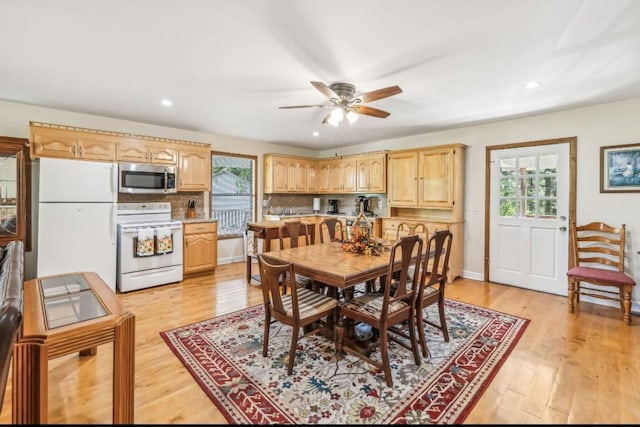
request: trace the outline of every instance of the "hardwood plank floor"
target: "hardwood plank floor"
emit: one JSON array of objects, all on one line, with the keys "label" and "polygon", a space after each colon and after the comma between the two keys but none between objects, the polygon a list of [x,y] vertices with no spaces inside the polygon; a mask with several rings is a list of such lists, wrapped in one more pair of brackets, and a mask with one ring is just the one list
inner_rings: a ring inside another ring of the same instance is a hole
[{"label": "hardwood plank floor", "polygon": [[[566,298],[512,287],[458,278],[447,290],[447,297],[527,318],[532,321],[517,346],[465,421],[472,424],[535,423],[640,424],[640,319],[634,315],[631,326],[624,325],[616,309],[581,302],[578,314],[567,313]],[[135,422],[142,424],[205,424],[226,423],[225,419],[160,337],[158,332],[263,303],[259,287],[247,285],[244,279],[245,263],[221,265],[214,273],[187,279],[181,283],[121,294],[121,298],[136,316]],[[109,344],[98,347],[98,354],[92,357],[66,356],[51,361],[49,373],[49,423],[111,423],[111,390],[112,348]],[[10,379],[0,416],[0,423],[11,424],[11,383]]]}]

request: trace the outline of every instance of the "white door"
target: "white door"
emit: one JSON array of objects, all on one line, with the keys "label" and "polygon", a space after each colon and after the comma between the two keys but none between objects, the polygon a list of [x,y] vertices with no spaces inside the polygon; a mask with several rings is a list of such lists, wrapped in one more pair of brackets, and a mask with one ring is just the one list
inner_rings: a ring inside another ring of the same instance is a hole
[{"label": "white door", "polygon": [[569,143],[555,144],[496,150],[491,151],[490,212],[490,244],[489,281],[561,295],[567,295],[566,272],[568,267],[569,221]]}]

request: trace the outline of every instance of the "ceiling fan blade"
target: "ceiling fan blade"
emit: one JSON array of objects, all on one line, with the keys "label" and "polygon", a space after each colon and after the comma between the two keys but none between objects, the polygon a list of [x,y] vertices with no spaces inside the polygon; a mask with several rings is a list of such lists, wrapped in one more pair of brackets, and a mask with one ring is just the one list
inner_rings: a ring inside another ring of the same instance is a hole
[{"label": "ceiling fan blade", "polygon": [[360,105],[349,107],[350,110],[360,114],[367,115],[379,118],[384,118],[388,117],[391,113],[376,108]]},{"label": "ceiling fan blade", "polygon": [[335,99],[340,100],[340,97],[328,86],[326,84],[321,82],[311,81],[311,84],[328,98],[331,99]]},{"label": "ceiling fan blade", "polygon": [[320,107],[324,108],[329,107],[333,107],[333,105],[327,105],[315,104],[313,105],[305,105],[285,106],[281,106],[278,108],[283,109],[303,108],[316,107]]},{"label": "ceiling fan blade", "polygon": [[361,103],[365,103],[388,97],[402,93],[402,90],[398,85],[376,90],[359,95],[354,98],[354,100],[359,99]]}]

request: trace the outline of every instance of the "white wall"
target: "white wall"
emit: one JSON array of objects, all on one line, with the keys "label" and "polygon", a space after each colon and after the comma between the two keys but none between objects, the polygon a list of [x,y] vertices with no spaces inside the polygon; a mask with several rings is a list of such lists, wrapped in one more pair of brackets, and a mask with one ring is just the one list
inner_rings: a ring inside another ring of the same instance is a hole
[{"label": "white wall", "polygon": [[[578,141],[577,200],[577,223],[584,223],[599,219],[612,224],[627,224],[629,272],[640,280],[640,263],[637,252],[640,248],[640,193],[599,193],[599,150],[601,146],[640,143],[640,98],[630,100],[493,123],[376,142],[343,148],[338,154],[343,155],[369,151],[401,149],[446,144],[455,142],[467,144],[465,179],[465,228],[464,277],[481,278],[483,274],[484,240],[484,210],[485,146],[545,139],[576,136]],[[0,101],[0,136],[29,137],[29,120],[122,132],[211,143],[213,150],[228,151],[230,146],[235,153],[258,155],[262,166],[262,155],[268,152],[278,152],[313,157],[332,157],[335,150],[315,152],[259,142],[88,115],[35,107],[22,104]],[[238,245],[230,245],[230,251],[220,248],[221,258],[231,258]],[[262,173],[260,168],[258,175],[258,188],[262,189]],[[634,307],[638,308],[639,292],[634,292]]]}]

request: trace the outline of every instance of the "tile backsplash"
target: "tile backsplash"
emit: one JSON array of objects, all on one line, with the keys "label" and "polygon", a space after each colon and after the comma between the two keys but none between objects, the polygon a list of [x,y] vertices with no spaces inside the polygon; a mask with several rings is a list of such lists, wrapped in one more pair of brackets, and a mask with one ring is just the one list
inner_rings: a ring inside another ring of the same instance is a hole
[{"label": "tile backsplash", "polygon": [[172,194],[136,194],[118,193],[118,202],[135,203],[158,202],[171,202],[172,218],[181,220],[186,217],[187,205],[189,200],[196,200],[196,218],[208,218],[208,213],[205,208],[205,194],[209,194],[202,192],[181,192]]},{"label": "tile backsplash", "polygon": [[314,197],[320,198],[320,213],[326,213],[328,209],[328,199],[334,199],[338,200],[338,211],[349,215],[355,214],[357,197],[361,195],[369,197],[369,208],[378,216],[383,216],[387,214],[387,198],[386,194],[348,194],[330,195],[326,194],[320,195],[298,194],[264,194],[263,214],[267,214],[269,210],[274,214],[281,214],[284,209],[290,209],[291,213],[313,213],[313,201]]}]

